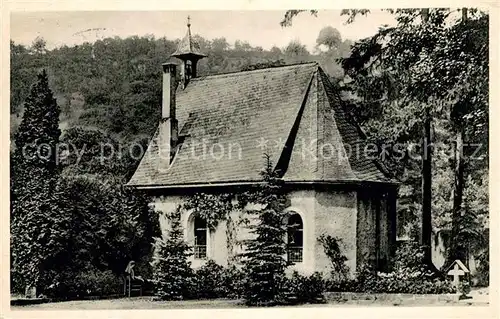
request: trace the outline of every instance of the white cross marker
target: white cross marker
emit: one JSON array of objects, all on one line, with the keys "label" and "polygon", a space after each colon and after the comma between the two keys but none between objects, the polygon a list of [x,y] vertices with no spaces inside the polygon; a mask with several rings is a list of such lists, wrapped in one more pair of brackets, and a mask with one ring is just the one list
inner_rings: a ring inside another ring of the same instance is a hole
[{"label": "white cross marker", "polygon": [[465,273],[461,268],[458,263],[455,263],[454,268],[449,271],[448,272],[447,274],[451,276],[453,276],[453,283],[455,287],[458,287],[459,285],[460,280],[460,276],[463,276]]}]

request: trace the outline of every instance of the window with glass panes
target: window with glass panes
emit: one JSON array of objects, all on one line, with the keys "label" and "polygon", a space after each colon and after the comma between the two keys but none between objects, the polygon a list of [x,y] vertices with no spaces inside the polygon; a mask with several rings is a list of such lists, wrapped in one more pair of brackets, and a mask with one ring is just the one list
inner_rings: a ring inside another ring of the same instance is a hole
[{"label": "window with glass panes", "polygon": [[302,262],[303,258],[303,224],[301,216],[296,213],[294,213],[289,216],[288,220],[287,243],[287,255],[288,261],[296,263],[297,262]]},{"label": "window with glass panes", "polygon": [[194,219],[194,258],[199,259],[205,259],[207,256],[207,224],[206,220],[200,217],[196,216]]}]

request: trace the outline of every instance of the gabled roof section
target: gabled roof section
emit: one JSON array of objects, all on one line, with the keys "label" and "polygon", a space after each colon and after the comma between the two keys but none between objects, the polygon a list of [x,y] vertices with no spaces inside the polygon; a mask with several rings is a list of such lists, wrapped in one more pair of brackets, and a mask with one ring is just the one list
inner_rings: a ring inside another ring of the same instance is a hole
[{"label": "gabled roof section", "polygon": [[346,115],[332,83],[316,63],[302,64],[196,78],[184,89],[177,89],[177,110],[181,144],[171,164],[158,156],[158,131],[154,136],[129,185],[140,187],[181,187],[229,184],[242,184],[261,181],[260,173],[265,164],[263,155],[268,154],[286,182],[330,182],[353,183],[365,181],[374,182],[391,182],[373,160],[353,155],[349,150],[357,145],[364,147],[364,137],[361,131]]},{"label": "gabled roof section", "polygon": [[342,145],[346,155],[349,159],[351,170],[358,179],[363,181],[386,182],[390,182],[389,175],[386,169],[377,159],[377,154],[367,151],[374,148],[367,148],[367,140],[365,135],[360,126],[356,123],[354,119],[347,114],[343,106],[343,103],[338,92],[326,74],[320,69],[319,73],[330,108],[339,133],[342,139]]}]

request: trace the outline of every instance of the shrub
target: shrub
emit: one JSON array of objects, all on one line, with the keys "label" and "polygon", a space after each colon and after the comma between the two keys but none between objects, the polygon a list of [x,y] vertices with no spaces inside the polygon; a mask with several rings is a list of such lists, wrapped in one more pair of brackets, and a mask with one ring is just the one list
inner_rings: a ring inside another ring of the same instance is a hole
[{"label": "shrub", "polygon": [[216,264],[213,260],[209,260],[207,263],[197,270],[196,270],[193,285],[192,297],[199,299],[207,299],[220,298],[226,296],[226,289],[224,279],[224,268],[220,265]]},{"label": "shrub", "polygon": [[349,286],[352,290],[360,292],[375,293],[400,293],[423,294],[432,294],[449,293],[453,292],[453,287],[448,281],[442,280],[434,274],[430,272],[424,272],[416,271],[412,272],[408,271],[396,271],[388,273],[376,273],[368,268],[364,268],[358,275],[355,281]]},{"label": "shrub", "polygon": [[398,248],[396,252],[394,268],[393,272],[385,273],[377,272],[369,267],[361,267],[354,282],[349,285],[351,289],[362,292],[385,293],[398,293],[429,294],[450,293],[454,291],[451,283],[440,278],[439,274],[431,271],[424,261],[424,253],[417,243],[407,243]]},{"label": "shrub", "polygon": [[475,285],[481,287],[485,287],[489,286],[489,247],[487,246],[485,251],[480,254],[477,259],[478,259],[479,265],[478,265],[476,274],[474,276],[474,281]]},{"label": "shrub", "polygon": [[228,298],[239,298],[242,294],[244,276],[242,272],[236,267],[234,265],[227,268],[217,264],[213,260],[209,260],[207,263],[195,271],[194,279],[192,284],[190,298],[203,299]]},{"label": "shrub", "polygon": [[424,294],[429,294],[450,293],[454,291],[451,283],[443,279],[437,274],[429,269],[423,261],[424,254],[422,249],[415,243],[408,243],[399,247],[396,253],[395,258],[394,268],[392,272],[386,273],[378,272],[370,266],[361,266],[357,273],[354,280],[346,279],[340,281],[332,280],[328,282],[328,291],[344,291],[374,293],[401,293]]},{"label": "shrub", "polygon": [[243,271],[235,266],[233,264],[224,270],[223,277],[224,284],[226,288],[226,296],[224,297],[231,298],[240,298],[244,294],[245,277]]},{"label": "shrub", "polygon": [[326,287],[326,283],[319,272],[316,272],[310,276],[305,276],[300,274],[296,271],[294,271],[291,277],[286,280],[285,287],[287,303],[293,304],[316,303],[321,303],[325,301],[323,293],[324,293]]},{"label": "shrub", "polygon": [[430,274],[437,275],[429,269],[429,267],[424,260],[424,256],[425,257],[423,248],[416,242],[407,242],[399,246],[395,254],[394,271],[401,272],[414,272],[418,271],[423,272]]},{"label": "shrub", "polygon": [[468,281],[462,281],[459,285],[459,290],[462,295],[462,296],[466,296],[470,293],[471,289],[470,284]]},{"label": "shrub", "polygon": [[74,299],[78,299],[89,296],[100,296],[98,297],[120,294],[122,291],[122,283],[121,279],[109,270],[103,271],[93,269],[89,269],[76,274],[71,271],[64,272],[57,275],[52,282],[47,285],[43,292],[44,295],[50,298]]}]

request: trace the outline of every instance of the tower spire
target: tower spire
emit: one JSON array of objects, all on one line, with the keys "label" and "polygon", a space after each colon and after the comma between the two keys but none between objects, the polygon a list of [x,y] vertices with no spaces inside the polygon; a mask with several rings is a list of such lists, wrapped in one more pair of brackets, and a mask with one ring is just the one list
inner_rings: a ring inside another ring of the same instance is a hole
[{"label": "tower spire", "polygon": [[183,61],[182,70],[184,83],[187,84],[190,78],[196,77],[197,73],[197,68],[196,68],[198,60],[199,60],[207,56],[202,53],[199,44],[195,42],[192,38],[191,33],[191,19],[189,15],[187,18],[187,31],[185,36],[180,42],[178,46],[176,51],[172,55],[172,57],[176,57]]}]

